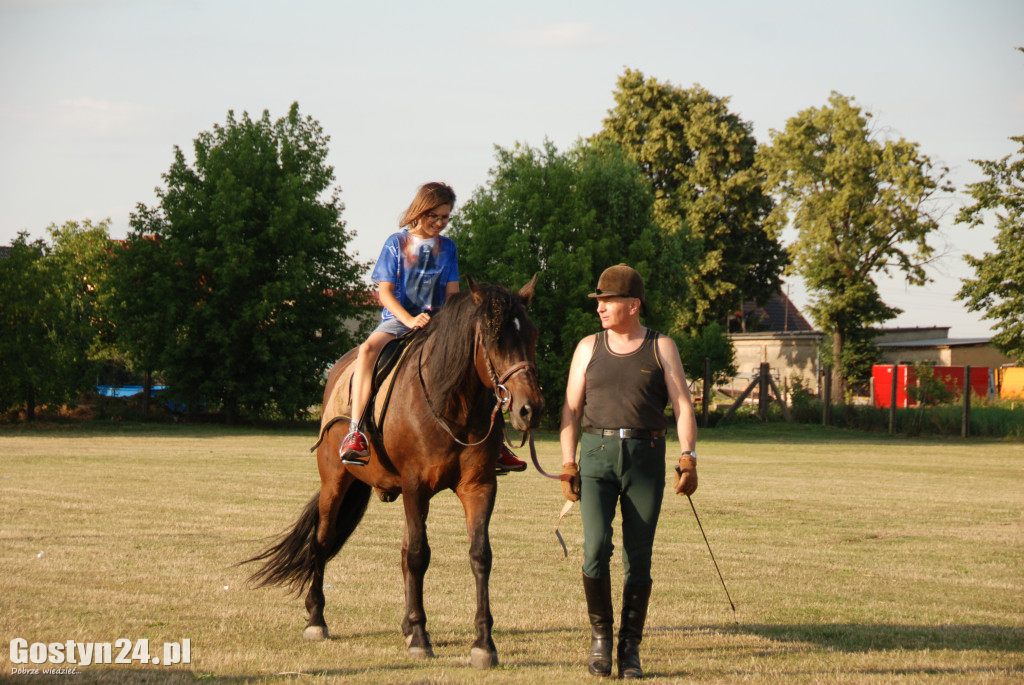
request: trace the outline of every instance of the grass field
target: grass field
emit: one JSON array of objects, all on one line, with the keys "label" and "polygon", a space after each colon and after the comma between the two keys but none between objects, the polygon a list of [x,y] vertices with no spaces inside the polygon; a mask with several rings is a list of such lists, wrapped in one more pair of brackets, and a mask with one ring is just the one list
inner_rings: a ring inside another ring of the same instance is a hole
[{"label": "grass field", "polygon": [[[491,585],[500,667],[485,673],[468,666],[474,604],[462,507],[451,492],[434,498],[428,527],[433,554],[424,596],[437,657],[428,663],[407,660],[399,627],[403,612],[400,558],[402,504],[372,501],[365,519],[341,554],[326,567],[327,620],[333,637],[324,643],[303,642],[304,606],[282,590],[246,588],[247,569],[232,565],[265,547],[265,538],[290,526],[319,483],[310,447],[316,431],[262,431],[217,427],[87,426],[36,428],[0,425],[0,678],[42,683],[44,676],[16,676],[11,669],[49,666],[11,663],[10,642],[104,642],[147,639],[155,656],[165,642],[191,641],[190,665],[92,665],[50,680],[62,682],[190,682],[194,680],[402,683],[584,683],[589,634],[580,580],[581,523],[575,509],[561,524],[570,554],[566,560],[553,532],[562,501],[557,484],[530,471],[501,478],[492,532],[495,559]],[[803,426],[777,425],[709,429],[700,434],[700,488],[693,499],[736,607],[735,619],[686,499],[667,495],[655,549],[654,589],[642,653],[649,678],[659,682],[1022,682],[1024,676],[1024,444],[973,440],[903,439]],[[553,433],[538,437],[541,460],[551,470],[560,462]],[[617,550],[612,587],[622,583]]]}]

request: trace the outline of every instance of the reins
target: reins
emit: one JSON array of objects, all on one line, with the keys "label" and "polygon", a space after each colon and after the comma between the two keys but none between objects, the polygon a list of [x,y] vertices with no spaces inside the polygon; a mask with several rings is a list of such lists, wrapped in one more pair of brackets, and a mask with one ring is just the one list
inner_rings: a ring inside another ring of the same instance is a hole
[{"label": "reins", "polygon": [[[493,430],[496,420],[497,413],[511,405],[512,395],[505,385],[511,377],[520,372],[530,370],[536,371],[536,365],[532,362],[523,360],[512,365],[500,376],[496,372],[489,357],[485,357],[489,374],[497,402],[491,412],[487,433],[477,442],[465,442],[459,439],[438,412],[429,394],[423,375],[423,353],[425,345],[421,345],[418,360],[418,378],[432,415],[435,420],[448,434],[456,443],[466,447],[471,447],[479,445],[486,441]],[[478,328],[475,335],[474,355],[474,363],[477,358],[477,351],[483,344]]]}]

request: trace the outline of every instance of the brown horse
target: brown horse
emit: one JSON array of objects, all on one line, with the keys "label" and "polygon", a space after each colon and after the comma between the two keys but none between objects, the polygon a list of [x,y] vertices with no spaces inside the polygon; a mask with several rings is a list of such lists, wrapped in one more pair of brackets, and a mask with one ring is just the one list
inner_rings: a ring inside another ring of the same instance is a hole
[{"label": "brown horse", "polygon": [[496,494],[496,457],[504,436],[501,409],[508,409],[513,428],[526,432],[537,427],[544,407],[534,360],[537,330],[525,312],[536,285],[536,276],[516,294],[500,286],[470,282],[470,290],[453,295],[422,332],[412,337],[402,359],[378,393],[374,410],[376,427],[370,429],[371,457],[367,466],[342,464],[337,451],[349,425],[351,366],[357,350],[350,351],[335,364],[328,376],[317,456],[322,488],[307,504],[295,526],[266,551],[241,563],[264,562],[249,579],[259,585],[286,585],[299,594],[308,587],[305,603],[309,619],[303,635],[309,640],[329,637],[324,615],[323,583],[325,563],[336,555],[361,520],[373,487],[385,502],[402,495],[406,521],[402,552],[406,607],[402,628],[410,657],[433,657],[423,603],[423,581],[430,559],[426,525],[431,497],[444,489],[454,490],[464,506],[469,537],[471,566],[476,583],[476,639],[471,648],[471,664],[486,669],[499,663],[493,639],[488,587],[492,556],[488,529]]}]

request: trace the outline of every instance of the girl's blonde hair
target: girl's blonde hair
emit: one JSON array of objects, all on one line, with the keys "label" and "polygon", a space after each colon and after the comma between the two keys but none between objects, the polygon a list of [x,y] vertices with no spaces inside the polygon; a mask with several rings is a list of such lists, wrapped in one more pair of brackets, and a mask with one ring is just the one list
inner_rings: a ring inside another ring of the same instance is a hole
[{"label": "girl's blonde hair", "polygon": [[430,182],[421,186],[412,202],[401,218],[399,226],[403,228],[410,225],[415,226],[416,222],[424,215],[437,207],[447,204],[454,208],[456,196],[454,190],[444,182]]}]

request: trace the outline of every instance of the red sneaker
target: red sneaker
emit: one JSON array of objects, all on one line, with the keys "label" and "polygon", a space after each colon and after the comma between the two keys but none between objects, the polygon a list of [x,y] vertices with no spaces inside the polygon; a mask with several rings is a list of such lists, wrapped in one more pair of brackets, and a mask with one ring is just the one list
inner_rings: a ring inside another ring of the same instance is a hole
[{"label": "red sneaker", "polygon": [[366,465],[368,461],[369,453],[368,443],[363,433],[358,430],[353,430],[344,439],[339,451],[339,455],[343,464]]},{"label": "red sneaker", "polygon": [[527,467],[527,463],[517,458],[505,444],[502,443],[497,462],[498,469],[504,471],[512,471],[519,472],[524,471]]}]

